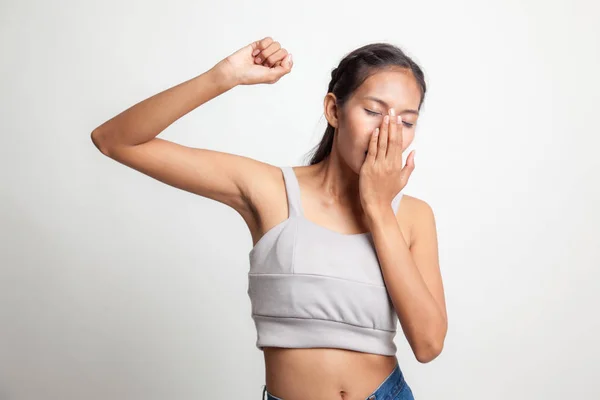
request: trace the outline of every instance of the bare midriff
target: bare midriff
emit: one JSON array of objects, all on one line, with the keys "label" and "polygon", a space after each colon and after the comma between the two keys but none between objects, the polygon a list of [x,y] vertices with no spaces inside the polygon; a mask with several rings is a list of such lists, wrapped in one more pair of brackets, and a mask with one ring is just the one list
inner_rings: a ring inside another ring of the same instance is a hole
[{"label": "bare midriff", "polygon": [[263,347],[266,370],[266,388],[269,393],[283,400],[332,400],[336,399],[345,400],[364,400],[389,376],[398,362],[396,356],[389,356],[359,352],[341,349],[325,348],[310,348],[296,349]]}]

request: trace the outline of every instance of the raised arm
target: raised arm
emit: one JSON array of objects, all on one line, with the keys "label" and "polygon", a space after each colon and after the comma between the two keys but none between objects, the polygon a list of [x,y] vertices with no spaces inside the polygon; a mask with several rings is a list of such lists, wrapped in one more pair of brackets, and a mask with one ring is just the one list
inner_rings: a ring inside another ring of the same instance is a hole
[{"label": "raised arm", "polygon": [[106,156],[169,185],[227,204],[241,213],[247,212],[251,206],[248,202],[252,188],[250,187],[251,177],[264,176],[273,166],[247,157],[206,149],[189,147],[155,137],[177,120],[201,105],[238,85],[273,83],[291,71],[292,63],[287,51],[269,37],[244,47],[221,61],[209,70],[196,77],[143,100],[94,129],[91,135],[92,142]]}]

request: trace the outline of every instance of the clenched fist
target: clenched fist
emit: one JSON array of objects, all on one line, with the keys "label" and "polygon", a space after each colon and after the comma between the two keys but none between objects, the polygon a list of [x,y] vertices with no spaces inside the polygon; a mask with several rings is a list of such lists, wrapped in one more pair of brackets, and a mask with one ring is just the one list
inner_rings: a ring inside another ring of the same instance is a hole
[{"label": "clenched fist", "polygon": [[277,82],[280,78],[290,72],[293,65],[292,56],[288,51],[281,47],[280,42],[274,41],[271,37],[267,37],[261,40],[253,42],[230,55],[218,63],[217,66],[238,85],[247,85],[267,83],[270,84]]}]

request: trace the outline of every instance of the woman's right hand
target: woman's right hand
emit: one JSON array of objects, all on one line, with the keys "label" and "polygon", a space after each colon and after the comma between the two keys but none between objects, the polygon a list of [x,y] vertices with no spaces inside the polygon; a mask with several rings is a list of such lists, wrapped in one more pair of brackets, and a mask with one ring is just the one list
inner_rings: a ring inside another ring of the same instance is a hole
[{"label": "woman's right hand", "polygon": [[242,85],[248,85],[266,83],[271,84],[276,82],[283,76],[290,72],[293,66],[292,55],[282,48],[279,42],[275,41],[270,36],[252,43],[242,48],[224,59],[216,65],[237,84]]}]

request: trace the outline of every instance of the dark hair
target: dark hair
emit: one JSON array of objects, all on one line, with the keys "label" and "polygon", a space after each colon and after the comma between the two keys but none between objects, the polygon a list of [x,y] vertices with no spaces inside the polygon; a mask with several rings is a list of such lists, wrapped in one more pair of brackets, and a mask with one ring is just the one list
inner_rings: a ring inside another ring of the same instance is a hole
[{"label": "dark hair", "polygon": [[[328,93],[333,93],[336,97],[336,105],[341,108],[359,86],[370,76],[383,69],[391,67],[398,67],[410,70],[415,78],[421,90],[421,99],[419,105],[420,110],[426,90],[424,75],[420,67],[398,47],[388,43],[372,43],[356,49],[345,56],[331,73],[331,80],[328,87]],[[329,123],[319,144],[311,151],[312,155],[308,165],[312,165],[322,161],[331,153],[335,133],[335,129]]]}]

